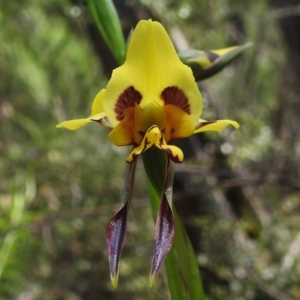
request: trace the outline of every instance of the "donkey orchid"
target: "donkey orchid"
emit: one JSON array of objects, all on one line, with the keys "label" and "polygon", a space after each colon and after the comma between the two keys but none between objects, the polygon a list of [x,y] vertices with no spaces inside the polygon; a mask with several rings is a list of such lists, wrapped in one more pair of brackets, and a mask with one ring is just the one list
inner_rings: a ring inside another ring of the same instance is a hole
[{"label": "donkey orchid", "polygon": [[[126,160],[129,165],[125,185],[122,208],[114,215],[108,225],[106,235],[109,255],[111,278],[113,287],[116,287],[118,278],[118,264],[125,239],[127,212],[131,195],[131,186],[134,176],[134,164],[139,156],[153,145],[166,153],[169,161],[182,162],[184,157],[182,150],[171,143],[175,140],[188,137],[195,133],[212,130],[219,131],[231,124],[236,128],[240,126],[234,121],[229,120],[207,121],[199,119],[202,111],[202,98],[190,68],[181,62],[167,33],[160,23],[149,20],[139,22],[132,36],[128,49],[125,64],[114,70],[105,90],[103,88],[94,99],[91,115],[87,118],[61,122],[57,127],[64,127],[71,130],[75,130],[91,122],[97,122],[110,129],[109,137],[116,146],[133,146],[131,151]],[[154,278],[158,272],[171,246],[174,234],[174,229],[172,209],[164,190],[161,200],[161,205],[156,222],[155,237],[155,246],[151,272],[151,277]]]}]

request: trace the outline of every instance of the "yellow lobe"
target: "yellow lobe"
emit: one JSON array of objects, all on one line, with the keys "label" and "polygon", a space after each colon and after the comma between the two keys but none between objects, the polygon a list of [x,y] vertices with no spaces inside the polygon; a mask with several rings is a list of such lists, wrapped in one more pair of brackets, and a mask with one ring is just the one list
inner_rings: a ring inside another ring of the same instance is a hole
[{"label": "yellow lobe", "polygon": [[183,91],[188,99],[190,106],[190,114],[195,124],[200,116],[202,108],[202,98],[194,79],[191,69],[181,62],[167,33],[160,23],[149,20],[139,22],[134,32],[129,45],[125,63],[120,67],[114,70],[111,78],[107,86],[103,99],[103,106],[108,118],[111,123],[115,126],[119,123],[115,109],[116,104],[121,95],[131,86],[141,94],[142,98],[139,105],[142,109],[151,103],[162,107],[164,103],[161,97],[162,92],[168,87],[174,86]]},{"label": "yellow lobe", "polygon": [[91,111],[91,115],[87,118],[70,120],[62,122],[55,127],[60,128],[65,128],[71,130],[76,130],[80,128],[93,121],[98,121],[102,118],[106,116],[105,112],[104,112],[102,103],[103,95],[106,89],[102,89],[96,96],[93,102]]},{"label": "yellow lobe", "polygon": [[180,148],[173,145],[169,145],[165,143],[161,144],[156,144],[156,146],[162,150],[167,154],[170,159],[176,163],[180,163],[183,161],[184,157],[184,155],[181,149]]},{"label": "yellow lobe", "polygon": [[165,152],[171,160],[177,163],[181,163],[183,161],[184,157],[182,150],[179,147],[172,145],[167,144],[165,139],[163,135],[162,134],[161,138],[156,140],[155,145],[157,147]]},{"label": "yellow lobe", "polygon": [[183,138],[191,136],[194,132],[195,128],[195,125],[193,120],[190,115],[189,115],[179,108],[173,105],[167,105],[163,107],[166,115],[167,121],[167,122],[166,126],[163,132],[166,142],[168,142],[172,140]]},{"label": "yellow lobe", "polygon": [[133,145],[140,144],[143,138],[140,132],[136,128],[134,116],[136,108],[128,108],[126,110],[124,119],[119,123],[117,125],[109,134],[109,138],[113,141],[114,144],[118,146]]}]

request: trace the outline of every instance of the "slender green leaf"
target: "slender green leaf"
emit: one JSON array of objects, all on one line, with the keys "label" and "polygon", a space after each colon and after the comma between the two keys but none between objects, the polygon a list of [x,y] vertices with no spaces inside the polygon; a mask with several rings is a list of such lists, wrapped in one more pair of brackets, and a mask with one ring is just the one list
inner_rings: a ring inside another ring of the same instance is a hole
[{"label": "slender green leaf", "polygon": [[187,294],[189,295],[189,299],[193,300],[194,299],[201,300],[205,299],[203,290],[199,268],[198,262],[190,241],[188,237],[184,227],[175,210],[173,210],[175,219],[175,234],[174,241],[173,245],[176,250],[177,257],[179,257],[178,261],[180,272],[182,276],[182,279],[187,290]]},{"label": "slender green leaf", "polygon": [[109,48],[120,65],[125,61],[126,49],[126,45],[119,18],[116,10],[112,1],[110,0],[87,0],[88,7],[102,37]]}]

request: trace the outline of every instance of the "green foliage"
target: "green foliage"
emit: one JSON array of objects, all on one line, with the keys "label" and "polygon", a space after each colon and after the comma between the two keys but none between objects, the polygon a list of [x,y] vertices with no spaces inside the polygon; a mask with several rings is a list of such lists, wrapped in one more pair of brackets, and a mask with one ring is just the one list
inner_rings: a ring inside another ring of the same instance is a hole
[{"label": "green foliage", "polygon": [[[111,292],[105,240],[105,228],[110,217],[118,210],[125,166],[126,150],[112,146],[105,130],[94,123],[76,132],[59,131],[54,126],[62,120],[89,115],[92,99],[106,83],[99,60],[88,38],[87,22],[89,15],[86,7],[59,0],[29,1],[1,1],[0,10],[0,268],[0,299],[94,299],[169,299],[165,276],[159,276],[153,292],[148,290],[148,278],[153,242],[153,222],[146,193],[142,167],[138,164],[134,196],[129,216],[128,232],[120,267],[120,279],[117,291]],[[178,167],[178,173],[185,171],[193,179],[187,182],[190,195],[197,195],[192,207],[194,215],[184,222],[201,242],[201,252],[197,253],[207,299],[296,299],[300,298],[299,283],[300,269],[299,255],[294,250],[299,244],[299,220],[300,200],[298,179],[299,141],[293,136],[293,144],[277,133],[280,112],[280,104],[277,97],[286,68],[284,50],[274,15],[265,2],[219,1],[159,1],[143,0],[144,5],[170,30],[180,28],[192,49],[213,49],[224,48],[250,40],[256,44],[234,63],[201,87],[205,105],[203,118],[210,119],[226,116],[239,122],[242,126],[238,132],[226,131],[220,135],[206,135],[205,148],[198,148],[198,157]],[[231,218],[225,199],[226,193],[234,186],[242,189],[259,215],[261,231],[256,238],[250,238],[246,228],[255,221],[245,215],[242,219]],[[226,156],[226,162],[215,170],[215,159]],[[227,179],[226,166],[237,174],[236,178]],[[180,205],[187,202],[187,194],[174,199]],[[243,30],[235,23],[239,17],[243,22]],[[179,215],[184,215],[185,210],[179,210]],[[286,98],[290,91],[283,91]]]},{"label": "green foliage", "polygon": [[88,0],[87,2],[90,11],[101,35],[111,52],[113,54],[120,65],[125,61],[126,48],[125,41],[122,30],[118,15],[112,1],[108,0]]}]

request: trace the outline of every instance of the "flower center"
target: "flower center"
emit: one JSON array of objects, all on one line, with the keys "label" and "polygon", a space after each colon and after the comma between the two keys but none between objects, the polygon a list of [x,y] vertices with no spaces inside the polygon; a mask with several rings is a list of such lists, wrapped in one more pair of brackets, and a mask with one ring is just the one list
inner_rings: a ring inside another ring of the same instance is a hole
[{"label": "flower center", "polygon": [[141,108],[137,105],[136,104],[135,115],[135,123],[138,130],[142,132],[146,132],[151,126],[155,125],[159,127],[161,129],[165,128],[167,120],[166,117],[165,113],[162,107],[158,106],[153,103],[149,103],[148,105],[143,108]]},{"label": "flower center", "polygon": [[194,130],[194,125],[190,120],[191,109],[187,95],[176,85],[167,87],[160,93],[150,93],[143,95],[132,86],[127,87],[119,96],[115,105],[114,110],[116,114],[116,119],[121,122],[121,120],[124,127],[125,123],[125,120],[131,120],[130,122],[126,121],[127,126],[131,126],[131,132],[140,132],[139,140],[150,127],[157,126],[162,131],[165,136],[167,141],[173,138],[184,136],[187,134],[185,129],[188,123],[188,132],[190,136],[190,130]]}]

